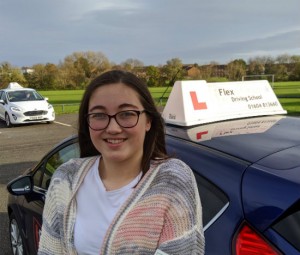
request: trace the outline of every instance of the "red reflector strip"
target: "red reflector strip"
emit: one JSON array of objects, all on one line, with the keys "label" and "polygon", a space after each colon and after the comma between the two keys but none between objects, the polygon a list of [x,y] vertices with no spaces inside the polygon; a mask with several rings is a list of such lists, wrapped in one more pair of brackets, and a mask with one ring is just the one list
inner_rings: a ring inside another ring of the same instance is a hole
[{"label": "red reflector strip", "polygon": [[281,255],[276,250],[257,233],[248,226],[244,225],[240,230],[236,239],[236,243],[235,245],[236,251],[236,255]]}]

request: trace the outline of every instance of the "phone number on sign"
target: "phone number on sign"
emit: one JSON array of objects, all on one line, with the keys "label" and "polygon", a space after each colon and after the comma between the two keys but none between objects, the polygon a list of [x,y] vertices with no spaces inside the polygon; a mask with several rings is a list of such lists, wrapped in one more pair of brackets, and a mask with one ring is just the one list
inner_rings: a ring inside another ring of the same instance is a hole
[{"label": "phone number on sign", "polygon": [[276,102],[257,103],[255,104],[248,104],[248,108],[251,109],[265,108],[268,107],[274,107],[278,106],[278,102],[274,101]]}]

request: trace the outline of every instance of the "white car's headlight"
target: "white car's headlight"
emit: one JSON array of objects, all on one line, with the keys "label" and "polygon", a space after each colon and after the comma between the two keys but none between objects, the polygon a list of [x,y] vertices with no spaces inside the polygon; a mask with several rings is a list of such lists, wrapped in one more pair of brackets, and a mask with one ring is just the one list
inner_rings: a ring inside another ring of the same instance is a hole
[{"label": "white car's headlight", "polygon": [[52,109],[54,107],[50,104],[48,104],[48,109]]},{"label": "white car's headlight", "polygon": [[15,111],[20,112],[22,110],[20,108],[13,106],[9,108],[12,110],[10,111]]}]

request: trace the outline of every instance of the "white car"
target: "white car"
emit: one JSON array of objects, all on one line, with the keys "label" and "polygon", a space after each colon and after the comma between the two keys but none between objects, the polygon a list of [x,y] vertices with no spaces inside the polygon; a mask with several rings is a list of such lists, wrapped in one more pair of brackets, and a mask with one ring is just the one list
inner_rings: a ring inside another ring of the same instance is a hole
[{"label": "white car", "polygon": [[45,98],[39,94],[36,90],[28,88],[24,88],[17,83],[10,83],[6,89],[0,90],[0,118],[6,122],[6,126],[10,127],[17,124],[21,124],[43,122],[52,123],[55,119],[55,113],[54,109],[52,105],[47,102],[48,98]]}]

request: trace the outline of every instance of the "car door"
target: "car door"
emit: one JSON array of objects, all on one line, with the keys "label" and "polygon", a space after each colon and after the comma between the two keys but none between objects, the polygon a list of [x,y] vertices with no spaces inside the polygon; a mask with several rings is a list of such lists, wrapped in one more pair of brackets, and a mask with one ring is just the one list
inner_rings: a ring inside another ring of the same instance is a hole
[{"label": "car door", "polygon": [[202,205],[204,232],[206,241],[205,248],[205,254],[218,254],[227,255],[231,254],[232,237],[238,225],[243,219],[243,213],[240,192],[241,187],[240,185],[244,170],[249,166],[248,162],[235,158],[202,145],[185,140],[179,139],[175,137],[167,136],[166,141],[168,153],[177,157],[184,161],[193,170],[197,183]]},{"label": "car door", "polygon": [[37,252],[40,234],[42,223],[42,215],[45,199],[46,193],[50,183],[52,175],[59,166],[67,161],[72,158],[79,157],[79,151],[77,143],[66,143],[61,146],[53,151],[39,164],[34,172],[33,176],[33,192],[30,193],[30,195],[26,196],[22,207],[23,209],[23,215],[25,224],[25,228],[27,240],[26,241],[28,245],[29,249],[29,254],[36,254]]}]

